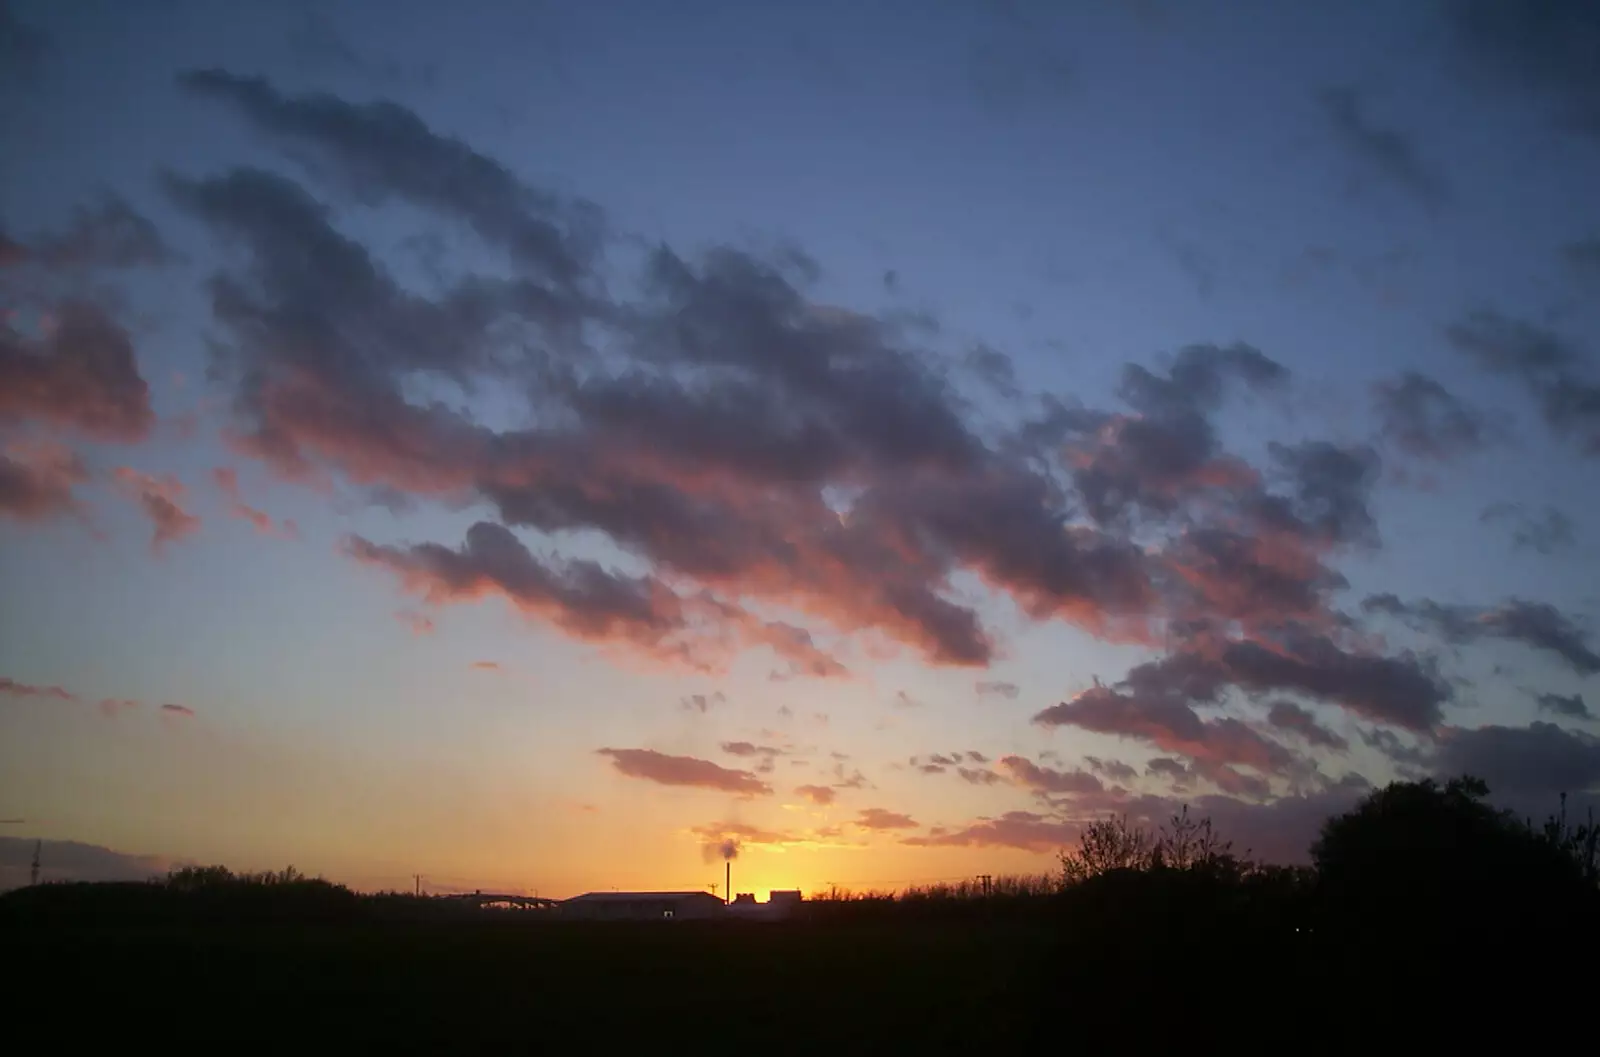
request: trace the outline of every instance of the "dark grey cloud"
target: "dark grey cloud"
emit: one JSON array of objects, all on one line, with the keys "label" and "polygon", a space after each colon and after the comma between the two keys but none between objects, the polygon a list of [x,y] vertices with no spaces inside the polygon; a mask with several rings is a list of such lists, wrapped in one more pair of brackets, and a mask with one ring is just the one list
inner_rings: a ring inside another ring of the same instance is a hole
[{"label": "dark grey cloud", "polygon": [[1441,706],[1452,698],[1452,691],[1432,664],[1414,655],[1382,656],[1350,652],[1323,635],[1293,634],[1270,646],[1255,642],[1231,642],[1222,653],[1221,665],[1230,680],[1250,693],[1295,692],[1335,704],[1362,718],[1411,730],[1427,730],[1441,720]]},{"label": "dark grey cloud", "polygon": [[1174,697],[1129,694],[1105,687],[1096,687],[1038,713],[1032,721],[1045,727],[1072,726],[1094,732],[1141,740],[1165,752],[1224,767],[1243,765],[1267,773],[1284,772],[1295,765],[1295,756],[1280,744],[1268,739],[1239,719],[1228,717],[1204,719],[1184,701]]},{"label": "dark grey cloud", "polygon": [[750,772],[725,768],[709,761],[692,757],[663,754],[655,750],[609,747],[596,750],[596,754],[609,758],[615,771],[623,775],[669,786],[691,787],[731,793],[746,797],[772,794],[772,787]]},{"label": "dark grey cloud", "polygon": [[1516,504],[1501,502],[1486,506],[1479,519],[1482,524],[1509,524],[1513,549],[1530,549],[1542,554],[1548,555],[1575,545],[1576,540],[1573,522],[1565,513],[1555,507],[1547,506],[1535,514]]},{"label": "dark grey cloud", "polygon": [[1555,693],[1540,693],[1535,696],[1539,709],[1567,718],[1589,721],[1597,718],[1581,694],[1562,695]]},{"label": "dark grey cloud", "polygon": [[1419,458],[1445,461],[1471,454],[1487,446],[1495,437],[1494,427],[1483,412],[1461,401],[1436,380],[1415,371],[1408,371],[1395,378],[1376,383],[1372,388],[1381,436],[1401,451]]},{"label": "dark grey cloud", "polygon": [[311,159],[347,190],[371,202],[400,198],[464,221],[487,243],[503,248],[517,264],[536,276],[567,287],[586,279],[597,248],[602,218],[591,204],[565,201],[550,192],[528,186],[497,161],[477,152],[460,140],[435,134],[412,112],[391,102],[353,104],[327,94],[284,96],[266,80],[213,69],[182,74],[178,83],[191,93],[228,103],[258,128],[312,151]]},{"label": "dark grey cloud", "polygon": [[1513,598],[1493,608],[1439,603],[1425,599],[1407,603],[1390,593],[1370,596],[1363,601],[1363,610],[1399,618],[1417,629],[1431,632],[1454,644],[1468,643],[1484,638],[1500,638],[1553,654],[1578,673],[1588,675],[1600,672],[1600,655],[1591,644],[1593,636],[1579,621],[1551,605]]},{"label": "dark grey cloud", "polygon": [[1020,695],[1020,688],[1015,684],[1010,682],[997,680],[980,680],[975,685],[975,689],[978,695],[983,698],[998,698],[1008,700],[1014,700]]},{"label": "dark grey cloud", "polygon": [[1309,745],[1340,752],[1347,751],[1349,745],[1346,739],[1323,726],[1309,710],[1288,701],[1277,701],[1272,704],[1266,721],[1271,727],[1302,739]]},{"label": "dark grey cloud", "polygon": [[1024,757],[1016,755],[1008,755],[998,760],[998,766],[1017,783],[1037,793],[1046,794],[1061,794],[1094,793],[1103,791],[1104,785],[1099,777],[1085,770],[1065,771],[1039,765]]},{"label": "dark grey cloud", "polygon": [[1373,449],[1365,445],[1340,445],[1325,441],[1308,441],[1290,445],[1272,443],[1268,449],[1286,479],[1289,489],[1288,507],[1301,526],[1328,545],[1349,544],[1376,545],[1379,539],[1376,522],[1369,507],[1371,492],[1377,479],[1381,461]]},{"label": "dark grey cloud", "polygon": [[1492,791],[1512,798],[1522,794],[1546,794],[1552,808],[1556,793],[1579,793],[1600,789],[1600,738],[1545,722],[1535,722],[1526,728],[1488,726],[1471,730],[1450,729],[1440,739],[1435,766],[1439,774],[1471,774],[1484,779]]},{"label": "dark grey cloud", "polygon": [[1102,759],[1094,756],[1085,756],[1084,761],[1089,770],[1114,783],[1130,783],[1138,777],[1138,772],[1134,767],[1122,761]]},{"label": "dark grey cloud", "polygon": [[1459,351],[1486,371],[1519,380],[1536,400],[1543,419],[1554,435],[1575,445],[1584,456],[1600,456],[1600,386],[1587,353],[1574,342],[1549,329],[1490,310],[1479,310],[1446,327],[1446,337]]},{"label": "dark grey cloud", "polygon": [[1381,176],[1424,202],[1437,205],[1449,199],[1449,189],[1443,177],[1424,161],[1411,138],[1395,129],[1384,127],[1369,118],[1365,102],[1357,91],[1349,88],[1332,88],[1319,93],[1318,99],[1323,115],[1334,138],[1343,150],[1362,167]]},{"label": "dark grey cloud", "polygon": [[1560,258],[1565,267],[1574,275],[1587,280],[1600,279],[1600,235],[1577,240],[1564,244],[1560,251]]},{"label": "dark grey cloud", "polygon": [[[38,847],[41,880],[45,882],[91,882],[146,881],[162,877],[177,863],[164,857],[148,855],[133,855],[102,846],[67,840],[43,840]],[[21,887],[28,883],[35,849],[35,839],[0,836],[0,891]]]},{"label": "dark grey cloud", "polygon": [[53,45],[49,36],[42,31],[21,21],[12,10],[9,0],[0,0],[0,86],[7,81],[30,83],[38,74]]},{"label": "dark grey cloud", "polygon": [[24,243],[10,241],[5,263],[37,265],[48,269],[131,268],[160,266],[175,263],[179,257],[153,222],[120,195],[105,193],[92,204],[75,206],[69,225],[62,231],[42,232]]},{"label": "dark grey cloud", "polygon": [[1447,0],[1450,23],[1467,54],[1501,82],[1549,100],[1561,125],[1591,135],[1600,136],[1600,41],[1600,9],[1590,0],[1531,0],[1519,3],[1503,3],[1496,0]]}]

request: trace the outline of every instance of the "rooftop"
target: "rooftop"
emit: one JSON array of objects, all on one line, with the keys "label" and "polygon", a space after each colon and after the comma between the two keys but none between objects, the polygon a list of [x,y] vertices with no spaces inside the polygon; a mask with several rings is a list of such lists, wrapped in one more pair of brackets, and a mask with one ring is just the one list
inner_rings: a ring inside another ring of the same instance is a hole
[{"label": "rooftop", "polygon": [[715,899],[720,903],[721,899],[705,891],[651,892],[614,892],[608,891],[586,893],[566,900],[566,902],[627,902],[647,900],[656,901],[682,901],[687,899],[704,898]]}]

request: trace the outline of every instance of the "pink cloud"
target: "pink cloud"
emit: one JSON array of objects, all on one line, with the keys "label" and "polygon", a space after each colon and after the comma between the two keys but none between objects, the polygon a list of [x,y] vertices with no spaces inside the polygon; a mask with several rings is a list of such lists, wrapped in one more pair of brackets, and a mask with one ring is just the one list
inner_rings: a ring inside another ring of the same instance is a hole
[{"label": "pink cloud", "polygon": [[98,440],[132,443],[145,439],[154,421],[148,386],[139,372],[132,344],[126,332],[100,308],[87,302],[69,302],[61,305],[41,338],[33,340],[6,325],[0,328],[0,423],[34,420],[71,428]]},{"label": "pink cloud", "polygon": [[498,662],[486,660],[479,660],[471,663],[470,667],[475,670],[488,671],[499,671],[503,668]]},{"label": "pink cloud", "polygon": [[200,518],[184,510],[181,504],[185,501],[186,489],[178,479],[170,475],[157,478],[126,467],[118,467],[115,472],[115,479],[131,497],[137,501],[154,526],[152,549],[158,552],[167,544],[193,534],[200,526]]},{"label": "pink cloud", "polygon": [[743,796],[770,795],[773,788],[751,772],[724,768],[710,761],[693,757],[662,754],[654,750],[603,748],[596,753],[610,758],[617,773],[665,785],[702,788],[733,793]]},{"label": "pink cloud", "polygon": [[69,702],[79,700],[76,695],[59,686],[38,686],[19,682],[10,678],[0,677],[0,694],[18,697],[32,697],[52,699]]},{"label": "pink cloud", "polygon": [[40,441],[29,443],[18,442],[7,445],[0,455],[0,514],[21,521],[43,521],[62,514],[83,515],[73,491],[75,486],[89,480],[90,474],[79,456],[55,442]]},{"label": "pink cloud", "polygon": [[240,493],[236,471],[229,467],[217,467],[212,472],[212,478],[218,489],[228,501],[229,515],[249,523],[261,534],[277,538],[291,539],[298,538],[298,529],[294,522],[287,519],[279,523],[266,513],[244,502]]}]

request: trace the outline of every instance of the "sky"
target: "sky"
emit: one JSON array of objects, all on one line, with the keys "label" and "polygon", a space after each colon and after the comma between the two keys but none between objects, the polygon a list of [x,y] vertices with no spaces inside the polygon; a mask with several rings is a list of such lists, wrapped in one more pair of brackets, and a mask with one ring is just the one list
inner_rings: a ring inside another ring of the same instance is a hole
[{"label": "sky", "polygon": [[1258,857],[1303,860],[1320,820],[1387,781],[1473,772],[1508,806],[1536,817],[1600,791],[1600,497],[1600,7],[1573,0],[1346,5],[1150,0],[737,3],[108,2],[8,2],[0,13],[0,886],[23,883],[37,839],[46,879],[140,877],[189,862],[303,870],[366,889],[579,891],[712,887],[732,854],[735,890],[874,888],[1049,869],[1085,822],[1114,813],[1157,822],[1186,804]]}]

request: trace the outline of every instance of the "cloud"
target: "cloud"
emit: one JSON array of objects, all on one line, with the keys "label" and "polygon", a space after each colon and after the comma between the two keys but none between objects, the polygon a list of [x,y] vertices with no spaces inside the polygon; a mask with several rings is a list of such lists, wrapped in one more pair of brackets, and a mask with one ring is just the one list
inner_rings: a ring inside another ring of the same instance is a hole
[{"label": "cloud", "polygon": [[1348,88],[1326,89],[1318,95],[1318,101],[1327,124],[1336,141],[1347,154],[1365,168],[1377,174],[1428,204],[1439,204],[1449,199],[1448,189],[1442,177],[1423,162],[1415,145],[1404,133],[1372,123],[1367,114],[1365,102],[1355,90]]},{"label": "cloud", "polygon": [[293,522],[285,520],[280,526],[268,514],[243,502],[238,485],[237,472],[229,467],[218,467],[213,469],[212,476],[214,483],[228,501],[230,516],[249,522],[260,534],[282,538],[294,538],[298,535]]},{"label": "cloud", "polygon": [[1480,607],[1437,603],[1427,599],[1406,603],[1394,595],[1386,593],[1367,597],[1362,604],[1364,611],[1396,617],[1421,630],[1431,631],[1455,645],[1487,638],[1498,638],[1554,654],[1580,675],[1590,675],[1600,672],[1600,655],[1591,644],[1591,634],[1574,619],[1551,605],[1513,598],[1495,607]]},{"label": "cloud", "polygon": [[79,456],[61,445],[44,441],[29,443],[13,442],[0,451],[0,515],[24,522],[45,521],[61,515],[84,515],[74,493],[75,486],[90,480],[90,473]]},{"label": "cloud", "polygon": [[1493,725],[1470,730],[1451,728],[1442,733],[1435,762],[1437,774],[1471,774],[1484,779],[1493,792],[1512,797],[1527,794],[1545,794],[1551,799],[1560,792],[1578,793],[1600,789],[1600,738],[1580,732],[1569,731],[1549,722],[1535,722],[1525,729]]},{"label": "cloud", "polygon": [[1541,693],[1536,695],[1536,701],[1540,709],[1567,718],[1583,720],[1593,720],[1598,717],[1592,712],[1581,694],[1563,695],[1552,693]]},{"label": "cloud", "polygon": [[179,85],[191,93],[231,105],[256,128],[305,149],[294,153],[323,169],[355,197],[374,203],[397,198],[463,221],[484,241],[504,249],[519,267],[557,282],[572,283],[585,272],[600,218],[593,205],[563,201],[551,193],[526,185],[498,162],[471,149],[459,140],[434,134],[413,112],[392,103],[351,104],[327,94],[288,97],[278,92],[268,81],[210,68],[180,75]]},{"label": "cloud", "polygon": [[1046,816],[1026,811],[1011,811],[995,819],[981,819],[967,826],[954,830],[930,831],[928,835],[902,838],[902,844],[921,847],[1004,847],[1036,852],[1058,850],[1076,838],[1081,828],[1079,824],[1051,820]]},{"label": "cloud", "polygon": [[860,811],[854,823],[858,828],[875,831],[914,828],[918,825],[910,816],[880,808],[867,808]]},{"label": "cloud", "polygon": [[618,773],[664,785],[690,787],[722,791],[746,797],[772,794],[772,787],[750,772],[724,768],[712,762],[692,757],[661,754],[655,750],[603,748],[596,752],[609,758]]},{"label": "cloud", "polygon": [[1040,766],[1021,756],[1009,755],[999,759],[998,766],[1009,774],[1013,781],[1037,793],[1094,793],[1103,791],[1104,785],[1098,777],[1086,771],[1063,771]]},{"label": "cloud", "polygon": [[125,269],[162,266],[176,262],[178,257],[152,222],[119,195],[106,193],[91,206],[75,206],[70,226],[64,231],[43,234],[25,244],[12,243],[14,262],[58,271],[79,271],[85,269]]},{"label": "cloud", "polygon": [[1490,0],[1450,0],[1448,10],[1452,27],[1466,55],[1500,83],[1549,100],[1562,126],[1592,136],[1600,136],[1600,73],[1593,58],[1600,47],[1600,13],[1589,0],[1542,0],[1538,3],[1506,4]]},{"label": "cloud", "polygon": [[1374,402],[1380,423],[1380,434],[1398,449],[1412,456],[1442,462],[1472,454],[1486,447],[1495,436],[1495,431],[1483,413],[1458,399],[1436,380],[1415,371],[1407,371],[1395,378],[1375,383],[1373,387]]},{"label": "cloud", "polygon": [[18,697],[31,697],[51,699],[69,702],[79,700],[76,695],[59,686],[38,686],[24,683],[5,677],[0,677],[0,694]]},{"label": "cloud", "polygon": [[1478,521],[1485,524],[1510,523],[1513,549],[1531,549],[1545,556],[1574,546],[1576,542],[1573,522],[1566,514],[1554,507],[1547,506],[1534,515],[1515,503],[1499,502],[1486,506]]},{"label": "cloud", "polygon": [[490,671],[499,671],[503,668],[498,662],[486,660],[479,660],[471,663],[470,667],[475,670]]},{"label": "cloud", "polygon": [[19,20],[11,10],[9,0],[0,0],[0,84],[8,79],[27,84],[36,78],[46,57],[54,46],[51,38],[42,31]]},{"label": "cloud", "polygon": [[160,706],[160,712],[165,715],[174,716],[182,718],[193,718],[195,714],[194,710],[186,706],[173,703],[165,703]]},{"label": "cloud", "polygon": [[956,774],[963,781],[972,785],[993,785],[1004,781],[1004,777],[991,769],[979,767],[956,767]]},{"label": "cloud", "polygon": [[701,693],[684,696],[679,703],[681,708],[688,711],[696,711],[703,714],[709,711],[712,707],[726,702],[726,695],[719,690],[708,695]]},{"label": "cloud", "polygon": [[[38,846],[41,880],[47,882],[88,882],[145,881],[164,876],[176,862],[157,856],[128,854],[105,847],[76,841],[44,840]],[[0,891],[22,887],[28,883],[36,844],[33,838],[0,837]]]},{"label": "cloud", "polygon": [[734,636],[736,645],[765,645],[816,674],[832,674],[838,666],[812,644],[808,635],[789,626],[759,621],[740,610],[699,597],[683,598],[656,577],[616,574],[591,561],[544,561],[534,556],[508,528],[491,522],[479,522],[469,527],[463,547],[457,550],[430,543],[407,546],[379,545],[357,536],[346,538],[344,552],[365,564],[387,569],[399,578],[404,589],[432,604],[469,601],[490,595],[500,595],[525,614],[547,621],[577,639],[624,642],[658,657],[707,667],[726,658],[704,656],[704,642]]},{"label": "cloud", "polygon": [[201,522],[200,518],[183,509],[182,504],[185,500],[186,490],[178,479],[168,474],[159,478],[125,467],[118,467],[113,477],[126,493],[136,501],[153,525],[152,548],[159,553],[166,545],[191,535],[199,529]]},{"label": "cloud", "polygon": [[1008,700],[1014,700],[1019,696],[1020,688],[1014,683],[1003,681],[988,681],[980,680],[975,685],[976,692],[982,698],[996,698]]},{"label": "cloud", "polygon": [[1446,336],[1459,352],[1486,371],[1519,380],[1536,400],[1542,417],[1554,436],[1574,444],[1583,456],[1600,456],[1600,384],[1595,378],[1587,354],[1571,341],[1549,329],[1490,310],[1478,310],[1445,327]]},{"label": "cloud", "polygon": [[42,337],[32,339],[16,330],[9,321],[0,318],[0,425],[35,420],[71,429],[93,439],[129,443],[145,439],[154,421],[147,384],[140,374],[132,344],[125,330],[99,307],[86,301],[65,301],[48,316]]},{"label": "cloud", "polygon": [[1277,701],[1272,704],[1267,719],[1268,724],[1274,728],[1297,737],[1309,745],[1339,752],[1348,751],[1348,741],[1319,723],[1309,710],[1288,701]]},{"label": "cloud", "polygon": [[396,619],[409,628],[416,635],[432,634],[436,629],[436,625],[433,619],[424,614],[411,610],[400,610],[395,613]]},{"label": "cloud", "polygon": [[1165,752],[1185,756],[1210,766],[1218,773],[1235,765],[1247,766],[1267,774],[1286,772],[1294,767],[1297,759],[1286,747],[1265,737],[1237,718],[1202,719],[1189,705],[1174,697],[1124,694],[1107,687],[1094,687],[1037,714],[1033,722],[1049,727],[1069,725],[1094,732],[1142,740]]},{"label": "cloud", "polygon": [[826,806],[831,804],[836,800],[837,794],[833,787],[807,784],[796,787],[795,793],[818,806]]},{"label": "cloud", "polygon": [[1112,782],[1125,784],[1136,779],[1138,775],[1137,769],[1124,762],[1115,760],[1106,760],[1093,756],[1085,756],[1084,761],[1089,770]]},{"label": "cloud", "polygon": [[1569,242],[1562,246],[1560,256],[1563,263],[1574,275],[1587,279],[1600,279],[1600,235]]},{"label": "cloud", "polygon": [[774,848],[840,846],[845,844],[839,827],[827,826],[806,830],[774,830],[747,823],[726,821],[719,821],[689,828],[689,833],[699,840],[706,862],[718,862],[737,856],[738,852],[749,846],[762,846]]}]

